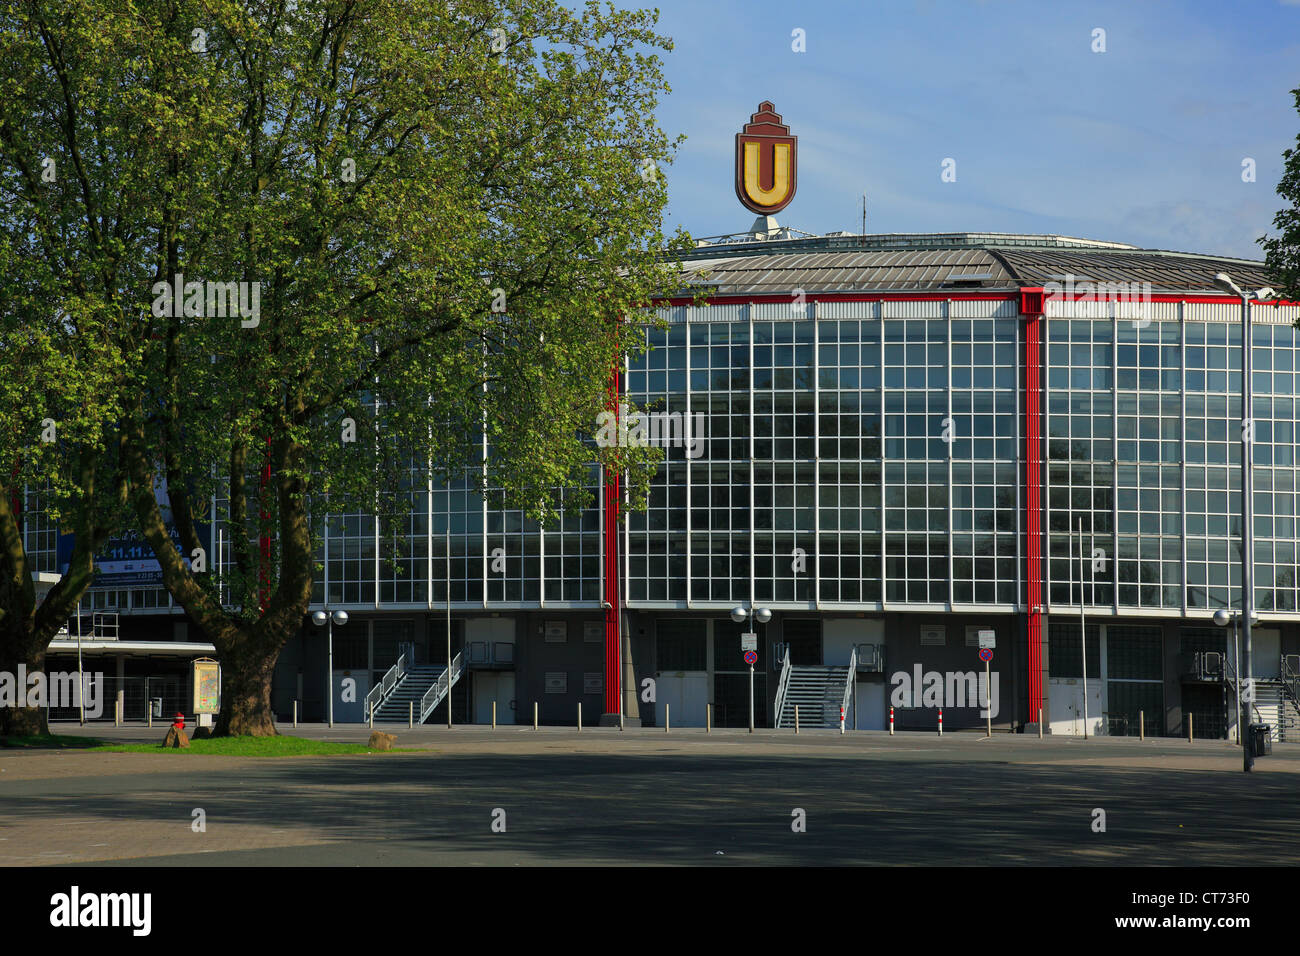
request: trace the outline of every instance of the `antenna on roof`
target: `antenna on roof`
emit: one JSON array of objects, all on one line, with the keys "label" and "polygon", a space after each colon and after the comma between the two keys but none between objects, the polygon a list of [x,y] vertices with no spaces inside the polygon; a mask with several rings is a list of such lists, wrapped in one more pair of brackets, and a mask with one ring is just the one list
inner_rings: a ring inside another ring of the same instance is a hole
[{"label": "antenna on roof", "polygon": [[866,213],[867,195],[864,191],[862,195],[862,230],[861,235],[866,236]]}]

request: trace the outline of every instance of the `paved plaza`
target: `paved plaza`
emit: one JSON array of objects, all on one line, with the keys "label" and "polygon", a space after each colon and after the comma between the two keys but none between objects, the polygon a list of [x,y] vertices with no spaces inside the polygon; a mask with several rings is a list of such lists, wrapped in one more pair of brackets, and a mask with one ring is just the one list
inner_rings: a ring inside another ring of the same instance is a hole
[{"label": "paved plaza", "polygon": [[[510,727],[391,727],[405,753],[275,758],[0,750],[0,866],[76,864],[349,866],[618,864],[1295,865],[1300,849],[1300,745],[1282,745],[1243,775],[1239,749],[1221,741],[1046,738],[965,733],[947,735],[770,731],[637,730]],[[364,726],[308,726],[280,731],[318,739],[365,742]],[[160,740],[166,728],[134,726],[93,729],[95,736],[124,741]],[[1093,831],[1098,808],[1105,811],[1105,832]],[[201,810],[207,829],[195,833],[196,810]]]}]

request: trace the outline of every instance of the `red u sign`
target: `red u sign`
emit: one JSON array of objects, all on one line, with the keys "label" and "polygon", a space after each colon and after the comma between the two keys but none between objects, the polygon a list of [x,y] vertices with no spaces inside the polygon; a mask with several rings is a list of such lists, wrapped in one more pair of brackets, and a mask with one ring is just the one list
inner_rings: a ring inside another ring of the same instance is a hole
[{"label": "red u sign", "polygon": [[745,207],[760,215],[771,215],[785,208],[795,196],[797,180],[797,137],[789,134],[789,127],[781,123],[781,116],[775,112],[773,103],[765,100],[736,137],[736,195]]}]

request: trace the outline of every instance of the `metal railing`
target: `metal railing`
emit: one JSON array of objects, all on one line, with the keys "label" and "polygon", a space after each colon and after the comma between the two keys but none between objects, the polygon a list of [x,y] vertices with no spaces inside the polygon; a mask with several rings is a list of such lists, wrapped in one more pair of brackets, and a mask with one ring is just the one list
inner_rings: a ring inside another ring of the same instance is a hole
[{"label": "metal railing", "polygon": [[1217,651],[1196,651],[1184,655],[1182,674],[1198,681],[1218,682],[1224,679],[1224,668],[1227,654]]},{"label": "metal railing", "polygon": [[[1237,672],[1230,658],[1225,653],[1222,658],[1223,670],[1223,682],[1233,691],[1237,717],[1239,721],[1242,701],[1235,700],[1236,690]],[[1254,699],[1248,702],[1255,716],[1255,722],[1263,723],[1263,718]],[[1238,733],[1244,732],[1240,727]],[[1258,685],[1258,677],[1255,681]]]},{"label": "metal railing", "polygon": [[[181,675],[168,675],[119,677],[86,671],[82,694],[87,721],[114,722],[119,694],[122,701],[121,719],[132,722],[145,722],[149,720],[154,701],[161,701],[158,714],[153,717],[154,722],[165,720],[168,724],[176,712],[190,713],[191,702],[187,694],[186,679]],[[66,693],[75,683],[75,676],[71,681],[61,682],[57,693],[47,684],[48,720],[53,721],[75,721],[80,719],[81,707]]]},{"label": "metal railing", "polygon": [[95,640],[119,640],[119,622],[117,612],[95,612],[92,616],[92,633]]},{"label": "metal railing", "polygon": [[868,644],[857,645],[857,649],[861,651],[858,657],[858,669],[865,673],[881,673],[885,670],[884,655],[884,646],[880,644]]},{"label": "metal railing", "polygon": [[422,697],[420,707],[420,713],[417,722],[423,723],[445,696],[449,699],[450,689],[463,673],[466,652],[463,648],[455,656],[451,663]]},{"label": "metal railing", "polygon": [[856,683],[856,675],[858,662],[857,647],[856,644],[852,650],[848,668],[847,677],[841,705],[841,713],[847,717],[852,700],[853,693]]},{"label": "metal railing", "polygon": [[782,668],[775,699],[775,718],[774,725],[780,728],[784,700],[787,690],[791,672],[789,650],[787,646],[784,652]]},{"label": "metal railing", "polygon": [[384,700],[392,690],[400,681],[406,672],[407,656],[404,652],[399,658],[397,662],[386,672],[381,682],[370,690],[366,696],[363,707],[363,719],[368,718],[372,711],[372,706],[377,711],[382,705]]},{"label": "metal railing", "polygon": [[1283,655],[1280,662],[1280,670],[1281,682],[1284,693],[1296,710],[1300,713],[1300,659],[1295,655]]},{"label": "metal railing", "polygon": [[[56,639],[74,641],[79,638],[84,641],[115,641],[119,639],[119,617],[116,611],[110,612],[94,612],[89,615],[84,614],[73,614],[55,635]],[[89,616],[89,630],[84,629],[83,622]]]}]

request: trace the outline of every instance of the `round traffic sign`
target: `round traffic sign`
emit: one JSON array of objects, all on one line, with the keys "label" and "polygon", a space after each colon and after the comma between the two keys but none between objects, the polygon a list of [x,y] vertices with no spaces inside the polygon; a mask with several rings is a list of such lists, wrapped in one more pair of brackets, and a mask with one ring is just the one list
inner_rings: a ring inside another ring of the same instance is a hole
[{"label": "round traffic sign", "polygon": [[751,650],[745,652],[744,657],[746,664],[752,666],[757,662],[758,656],[756,652]]},{"label": "round traffic sign", "polygon": [[979,656],[981,660],[986,662],[991,661],[993,654],[993,649],[989,648],[983,648],[979,650]]}]

